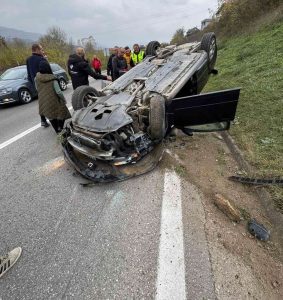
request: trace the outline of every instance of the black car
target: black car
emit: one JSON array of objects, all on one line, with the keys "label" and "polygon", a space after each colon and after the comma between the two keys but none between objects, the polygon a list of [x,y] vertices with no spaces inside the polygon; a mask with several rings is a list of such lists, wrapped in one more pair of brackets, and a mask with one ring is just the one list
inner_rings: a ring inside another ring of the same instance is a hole
[{"label": "black car", "polygon": [[[32,84],[28,80],[26,64],[18,67],[11,68],[5,71],[0,77],[0,105],[15,102],[19,102],[25,104],[31,102],[33,98],[37,97],[37,92],[34,88]],[[68,77],[64,69],[57,64],[51,63],[51,67],[54,74],[58,79],[60,86],[61,90],[67,90]]]},{"label": "black car", "polygon": [[102,182],[126,179],[133,176],[142,174],[152,169],[161,158],[162,153],[160,145],[163,139],[170,133],[173,128],[177,128],[190,135],[194,132],[203,132],[223,130],[227,130],[235,116],[240,89],[233,89],[204,94],[200,94],[208,80],[209,76],[218,72],[214,69],[217,55],[216,39],[214,33],[207,33],[203,37],[201,42],[190,43],[177,46],[173,44],[162,49],[157,41],[153,41],[148,44],[146,50],[146,58],[140,63],[125,74],[99,92],[88,86],[80,86],[73,92],[72,103],[75,111],[71,121],[66,127],[63,142],[63,147],[66,158],[83,176],[95,182]]}]

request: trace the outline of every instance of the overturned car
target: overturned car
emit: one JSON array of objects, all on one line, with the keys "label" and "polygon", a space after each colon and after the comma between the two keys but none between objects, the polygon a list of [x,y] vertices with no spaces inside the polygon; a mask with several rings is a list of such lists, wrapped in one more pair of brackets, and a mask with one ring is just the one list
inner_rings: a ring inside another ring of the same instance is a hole
[{"label": "overturned car", "polygon": [[67,124],[63,134],[63,151],[68,162],[73,165],[75,169],[85,177],[95,182],[107,182],[126,179],[152,170],[161,158],[163,150],[162,141],[170,132],[173,128],[177,128],[190,135],[194,132],[225,130],[229,129],[230,121],[234,120],[240,89],[233,89],[210,93],[200,94],[208,80],[210,73],[218,73],[214,68],[217,55],[216,36],[212,33],[206,33],[200,42],[189,43],[177,46],[173,45],[162,48],[157,41],[153,41],[148,44],[146,50],[146,58],[139,64],[112,83],[99,91],[89,86],[81,86],[74,91],[72,98],[72,104],[75,111],[71,121]]}]

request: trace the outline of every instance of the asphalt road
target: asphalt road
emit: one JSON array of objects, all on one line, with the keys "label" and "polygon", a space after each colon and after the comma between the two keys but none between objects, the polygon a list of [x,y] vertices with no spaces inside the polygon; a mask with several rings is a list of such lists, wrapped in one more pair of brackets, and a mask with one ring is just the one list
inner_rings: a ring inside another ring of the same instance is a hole
[{"label": "asphalt road", "polygon": [[[204,231],[204,214],[198,190],[191,184],[182,180],[169,168],[158,166],[152,173],[122,182],[84,187],[79,184],[86,181],[76,174],[72,168],[65,163],[59,142],[52,128],[39,128],[38,104],[37,100],[27,105],[12,105],[8,107],[0,107],[0,162],[1,166],[0,189],[0,255],[17,246],[21,246],[23,250],[22,256],[16,264],[0,281],[0,299],[186,299],[215,299],[214,286],[207,243]],[[65,93],[69,106],[72,90],[70,86]]]}]

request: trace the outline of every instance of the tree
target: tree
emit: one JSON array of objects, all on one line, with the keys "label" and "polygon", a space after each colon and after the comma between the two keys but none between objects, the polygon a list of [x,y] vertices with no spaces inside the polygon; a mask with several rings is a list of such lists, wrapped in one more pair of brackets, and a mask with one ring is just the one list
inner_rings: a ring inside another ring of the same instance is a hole
[{"label": "tree", "polygon": [[73,53],[75,49],[74,43],[72,38],[70,38],[66,46],[68,54],[69,53]]},{"label": "tree", "polygon": [[200,30],[196,27],[190,29],[188,29],[185,36],[187,41],[188,42],[192,42],[200,40],[202,34]]},{"label": "tree", "polygon": [[62,50],[66,47],[67,43],[67,36],[65,32],[61,29],[59,27],[53,26],[47,30],[47,33],[39,39],[39,43],[44,45],[45,47],[52,48],[62,49]]},{"label": "tree", "polygon": [[179,28],[181,29],[177,29],[171,40],[170,44],[175,44],[179,45],[185,43],[186,41],[185,35],[185,31],[184,28]]},{"label": "tree", "polygon": [[0,36],[0,49],[1,47],[8,48],[5,38],[5,37]]},{"label": "tree", "polygon": [[93,53],[95,49],[92,42],[91,41],[87,41],[84,48],[87,53]]}]

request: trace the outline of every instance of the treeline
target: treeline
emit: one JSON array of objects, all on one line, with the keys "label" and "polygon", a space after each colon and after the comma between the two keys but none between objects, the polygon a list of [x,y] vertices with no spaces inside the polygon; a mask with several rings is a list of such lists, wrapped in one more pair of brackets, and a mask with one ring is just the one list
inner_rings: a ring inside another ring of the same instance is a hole
[{"label": "treeline", "polygon": [[[65,32],[58,27],[52,27],[48,29],[46,34],[41,37],[38,41],[43,47],[49,61],[56,63],[60,65],[66,70],[66,65],[69,55],[75,51],[75,46],[72,40],[67,41],[67,36]],[[19,39],[14,39],[11,41],[6,41],[4,37],[0,37],[0,73],[9,68],[14,67],[20,65],[24,65],[26,62],[26,58],[31,55],[31,44],[25,42]],[[84,47],[86,51],[87,57],[90,61],[95,54],[101,59],[103,66],[106,66],[107,57],[105,57],[103,49],[96,49],[92,43],[88,42]]]},{"label": "treeline", "polygon": [[231,0],[229,1],[219,1],[220,5],[217,11],[213,17],[213,22],[204,30],[214,31],[217,35],[227,37],[235,35],[240,34],[247,31],[257,29],[261,24],[272,23],[283,19],[283,6],[282,0]]},{"label": "treeline", "polygon": [[283,5],[282,0],[218,0],[218,7],[217,11],[213,13],[211,18],[212,20],[210,24],[202,30],[195,27],[186,31],[184,28],[177,29],[171,40],[170,44],[180,44],[197,40],[200,40],[202,35],[206,32],[212,31],[215,32],[218,37],[224,38],[241,34],[245,32],[256,30],[258,28],[263,24],[273,23],[277,21],[283,20]]}]

